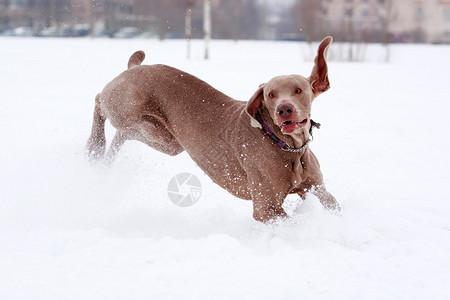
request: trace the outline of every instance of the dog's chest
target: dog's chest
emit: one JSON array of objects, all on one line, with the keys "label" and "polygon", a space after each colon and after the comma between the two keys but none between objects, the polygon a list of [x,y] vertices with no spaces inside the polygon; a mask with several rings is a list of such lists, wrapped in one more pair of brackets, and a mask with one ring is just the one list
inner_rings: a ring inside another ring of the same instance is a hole
[{"label": "dog's chest", "polygon": [[300,155],[296,155],[291,161],[291,168],[292,172],[291,173],[291,177],[292,189],[296,189],[299,188],[304,178],[304,174],[306,169],[305,162],[302,161]]},{"label": "dog's chest", "polygon": [[290,193],[297,193],[302,195],[313,186],[321,185],[323,182],[322,174],[320,170],[320,166],[318,161],[314,154],[307,148],[304,154],[293,161],[291,178],[292,182],[292,188]]}]

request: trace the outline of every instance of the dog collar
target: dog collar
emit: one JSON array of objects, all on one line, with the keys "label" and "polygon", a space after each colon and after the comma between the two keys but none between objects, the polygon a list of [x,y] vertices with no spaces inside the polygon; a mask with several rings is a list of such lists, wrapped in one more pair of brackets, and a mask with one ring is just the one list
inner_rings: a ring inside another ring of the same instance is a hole
[{"label": "dog collar", "polygon": [[309,143],[313,140],[312,131],[313,127],[320,128],[321,124],[317,123],[312,120],[311,121],[311,126],[309,130],[309,137],[308,139],[303,146],[299,148],[295,148],[291,147],[286,143],[275,135],[275,134],[268,125],[264,121],[262,117],[260,109],[258,109],[255,115],[257,120],[261,125],[266,134],[271,138],[280,149],[284,151],[298,153],[304,151],[307,147]]}]

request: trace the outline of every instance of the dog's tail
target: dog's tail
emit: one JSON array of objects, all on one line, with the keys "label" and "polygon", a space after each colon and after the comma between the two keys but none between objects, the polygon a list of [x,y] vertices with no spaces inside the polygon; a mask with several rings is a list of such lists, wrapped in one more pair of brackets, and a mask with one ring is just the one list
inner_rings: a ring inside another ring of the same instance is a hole
[{"label": "dog's tail", "polygon": [[140,50],[133,53],[128,62],[128,69],[133,68],[131,67],[137,66],[141,64],[145,58],[145,53],[142,51]]}]

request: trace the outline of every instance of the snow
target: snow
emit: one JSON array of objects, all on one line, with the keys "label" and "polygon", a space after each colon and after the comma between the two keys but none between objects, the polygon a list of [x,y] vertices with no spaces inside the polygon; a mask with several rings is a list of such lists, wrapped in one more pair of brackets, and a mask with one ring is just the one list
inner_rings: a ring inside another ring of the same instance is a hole
[{"label": "snow", "polygon": [[[450,222],[448,132],[450,125],[447,84],[450,80],[449,46],[427,45],[391,45],[392,63],[383,63],[384,49],[374,44],[367,47],[367,61],[356,63],[329,61],[329,71],[332,88],[313,103],[313,119],[323,124],[310,146],[320,161],[328,189],[343,206],[342,215],[338,216],[323,211],[317,199],[311,195],[302,204],[295,196],[287,199],[286,208],[293,217],[284,223],[265,225],[252,220],[252,203],[234,198],[214,184],[184,153],[175,157],[165,156],[137,142],[127,142],[112,167],[91,167],[84,158],[83,149],[90,131],[95,96],[106,83],[125,69],[129,56],[139,48],[147,53],[146,63],[166,63],[192,73],[235,99],[247,100],[260,84],[277,75],[296,73],[308,75],[313,66],[308,47],[299,43],[242,41],[212,41],[210,61],[203,61],[203,42],[192,41],[192,60],[185,60],[185,43],[181,41],[82,39],[32,39],[0,38],[0,140],[0,294],[0,299],[292,299],[448,299],[450,276]],[[175,174],[190,172],[200,179],[203,190],[199,202],[190,207],[177,207],[169,199],[166,187]],[[107,136],[111,141],[114,130],[108,123]],[[340,46],[334,43],[330,50],[330,57]]]}]

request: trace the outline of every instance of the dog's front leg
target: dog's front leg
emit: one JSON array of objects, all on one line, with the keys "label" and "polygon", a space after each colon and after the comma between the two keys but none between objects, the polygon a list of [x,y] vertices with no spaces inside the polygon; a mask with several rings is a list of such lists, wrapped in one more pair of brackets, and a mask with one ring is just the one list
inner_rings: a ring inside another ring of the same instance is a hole
[{"label": "dog's front leg", "polygon": [[272,221],[279,219],[284,219],[288,217],[287,213],[284,210],[281,205],[282,204],[268,202],[267,199],[257,199],[253,198],[253,218],[258,221],[266,223]]},{"label": "dog's front leg", "polygon": [[266,223],[274,220],[287,218],[288,216],[282,206],[284,198],[281,194],[275,192],[273,187],[267,184],[260,183],[253,187],[251,192],[253,205],[253,218],[258,221]]},{"label": "dog's front leg", "polygon": [[332,194],[327,191],[324,185],[319,185],[314,187],[311,191],[311,193],[317,197],[322,205],[323,205],[325,209],[337,211],[340,211],[340,206],[339,204]]},{"label": "dog's front leg", "polygon": [[259,165],[247,165],[245,169],[247,176],[247,188],[251,197],[253,205],[253,218],[258,221],[266,223],[274,220],[287,218],[288,216],[282,206],[284,200],[288,193],[289,187],[289,181],[280,179],[281,177],[274,169],[273,172],[269,173]]}]

